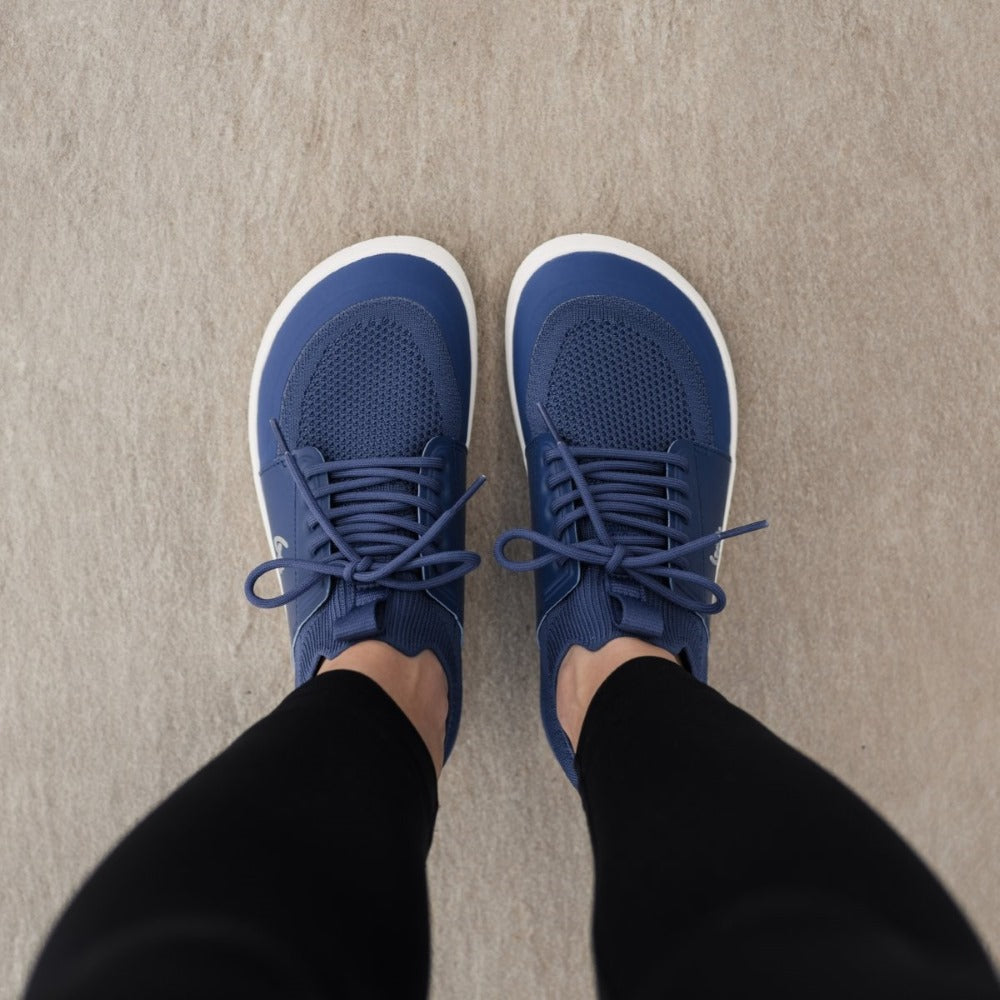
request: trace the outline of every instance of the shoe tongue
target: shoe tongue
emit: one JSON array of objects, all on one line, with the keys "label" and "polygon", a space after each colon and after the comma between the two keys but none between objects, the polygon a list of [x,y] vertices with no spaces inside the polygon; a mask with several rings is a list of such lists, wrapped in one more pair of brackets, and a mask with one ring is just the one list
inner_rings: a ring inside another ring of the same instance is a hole
[{"label": "shoe tongue", "polygon": [[[605,516],[604,523],[611,538],[616,539],[630,535],[634,537],[639,529],[633,526],[620,524]],[[577,524],[577,533],[580,540],[592,540],[598,537],[596,529],[590,517],[585,515]],[[635,499],[641,501],[643,496],[651,496],[662,497],[669,491],[665,489],[657,489],[655,493],[645,491],[635,494]],[[649,536],[649,544],[659,546],[658,537],[651,532]],[[644,520],[644,515],[638,514],[633,511],[630,515]],[[651,524],[658,515],[651,513],[648,518]],[[582,501],[578,501],[578,507],[583,508]]]},{"label": "shoe tongue", "polygon": [[[617,523],[608,517],[604,517],[604,523],[610,536],[613,540],[628,536],[635,536],[637,532],[642,530],[632,526]],[[581,519],[578,525],[578,535],[581,540],[589,540],[597,537],[597,531],[589,515]],[[655,543],[654,535],[650,534],[651,545]],[[642,517],[642,515],[633,514],[632,516]],[[652,523],[652,515],[649,522]]]},{"label": "shoe tongue", "polygon": [[[578,524],[578,536],[581,541],[597,539],[597,530],[589,517],[584,517]],[[626,526],[613,523],[606,520],[605,523],[612,539],[616,539],[634,531]]]},{"label": "shoe tongue", "polygon": [[[332,482],[332,477],[328,474],[321,478],[321,474],[311,474],[310,470],[316,466],[328,461],[317,448],[309,446],[296,449],[292,452],[303,474],[313,489]],[[413,484],[402,480],[387,480],[377,484],[365,487],[365,492],[389,492],[411,496],[416,495],[417,489]],[[374,456],[370,458],[362,456],[361,461],[370,462],[372,466],[384,469],[393,467],[393,459]],[[367,475],[365,468],[359,468],[355,474],[361,479]]]},{"label": "shoe tongue", "polygon": [[[292,453],[308,483],[314,493],[333,481],[333,475],[310,472],[318,465],[323,464],[326,460],[321,452],[315,447],[308,446],[297,449]],[[390,480],[364,487],[364,492],[415,496],[418,490],[414,484],[401,480]],[[340,529],[349,543],[353,532],[363,528],[364,515],[357,515],[350,525],[340,524]],[[416,508],[401,502],[392,512],[394,516],[412,519],[416,525],[417,517]],[[386,529],[379,523],[378,514],[373,512],[369,525],[370,530],[398,533],[398,529]],[[380,468],[391,468],[393,460],[375,457],[365,460]],[[324,497],[319,500],[321,509],[327,514],[331,511],[331,497]],[[400,540],[407,544],[417,536],[415,530],[413,535],[406,536],[400,535]],[[366,470],[360,467],[355,474],[360,478],[365,478]],[[404,573],[403,578],[410,578],[416,574]],[[358,550],[363,553],[365,547],[363,543]],[[343,501],[345,493],[337,496]]]},{"label": "shoe tongue", "polygon": [[323,454],[316,447],[310,446],[302,446],[292,450],[291,454],[299,468],[308,480],[310,469],[325,461]]}]

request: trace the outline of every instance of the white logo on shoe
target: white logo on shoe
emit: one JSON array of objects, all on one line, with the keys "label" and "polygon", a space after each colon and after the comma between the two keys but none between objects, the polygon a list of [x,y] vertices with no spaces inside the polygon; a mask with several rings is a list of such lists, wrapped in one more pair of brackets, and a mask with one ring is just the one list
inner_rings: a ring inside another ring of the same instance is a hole
[{"label": "white logo on shoe", "polygon": [[289,548],[289,543],[281,536],[274,536],[273,543],[276,558],[282,558],[283,551]]},{"label": "white logo on shoe", "polygon": [[[721,554],[722,540],[717,542],[712,554],[709,557],[709,561],[714,567],[718,568],[719,559]],[[720,534],[724,528],[720,525],[717,530]]]}]

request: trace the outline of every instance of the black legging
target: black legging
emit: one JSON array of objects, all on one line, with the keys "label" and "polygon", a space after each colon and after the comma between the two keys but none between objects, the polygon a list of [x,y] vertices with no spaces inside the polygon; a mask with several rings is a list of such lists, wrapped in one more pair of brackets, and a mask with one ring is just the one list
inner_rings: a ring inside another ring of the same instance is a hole
[{"label": "black legging", "polygon": [[[664,660],[643,658],[629,661],[601,686],[586,717],[577,759],[595,858],[594,946],[601,996],[618,998],[675,997],[1000,997],[987,957],[959,911],[911,850],[852,792],[715,692]],[[302,686],[173,794],[112,852],[69,905],[42,952],[27,993],[29,998],[420,997],[427,993],[430,947],[425,865],[437,808],[434,768],[422,741],[401,711],[375,683],[358,673],[334,670]]]}]

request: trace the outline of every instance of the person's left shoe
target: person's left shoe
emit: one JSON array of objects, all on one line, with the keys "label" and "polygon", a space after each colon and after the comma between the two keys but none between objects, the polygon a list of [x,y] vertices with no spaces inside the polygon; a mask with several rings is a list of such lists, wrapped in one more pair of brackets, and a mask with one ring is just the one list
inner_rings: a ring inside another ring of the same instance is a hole
[{"label": "person's left shoe", "polygon": [[[441,663],[448,681],[449,708],[445,737],[446,759],[456,739],[462,700],[461,648],[464,576],[479,564],[479,556],[464,550],[464,504],[485,479],[464,490],[467,445],[471,427],[476,369],[476,323],[471,291],[460,265],[443,247],[415,237],[385,237],[350,246],[319,264],[292,289],[269,322],[254,367],[249,406],[250,451],[260,507],[274,558],[253,569],[245,583],[246,597],[257,607],[287,606],[296,684],[307,682],[322,664],[362,639],[381,639],[409,657],[429,648]],[[255,594],[257,579],[279,569],[283,594],[269,599]]]},{"label": "person's left shoe", "polygon": [[[506,335],[508,373],[514,416],[525,455],[531,501],[532,529],[507,531],[496,541],[495,554],[502,567],[534,571],[541,668],[540,700],[543,725],[555,755],[573,784],[577,784],[573,747],[557,716],[557,688],[560,666],[572,645],[596,650],[618,637],[636,637],[671,653],[698,681],[707,679],[709,620],[726,605],[717,577],[722,540],[764,527],[766,521],[725,530],[731,494],[736,440],[736,393],[730,358],[718,324],[697,292],[669,265],[645,249],[610,237],[579,233],[551,240],[532,251],[515,274],[508,301]],[[506,556],[506,546],[516,538],[533,542],[534,558],[523,560]]]}]

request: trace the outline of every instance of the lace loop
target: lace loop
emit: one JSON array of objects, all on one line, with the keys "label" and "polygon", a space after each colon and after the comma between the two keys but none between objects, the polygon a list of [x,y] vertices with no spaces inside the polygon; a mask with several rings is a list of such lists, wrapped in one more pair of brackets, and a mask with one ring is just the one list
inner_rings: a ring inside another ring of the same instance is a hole
[{"label": "lace loop", "polygon": [[[278,453],[310,515],[306,526],[323,534],[311,550],[312,559],[280,557],[262,562],[247,577],[244,588],[247,599],[258,608],[276,608],[294,601],[324,576],[364,585],[379,585],[391,590],[427,590],[452,582],[477,568],[481,557],[470,551],[437,551],[433,547],[443,531],[485,481],[484,475],[477,478],[454,504],[442,512],[434,502],[417,494],[418,486],[436,490],[443,460],[434,457],[362,459],[320,463],[304,472],[289,449],[276,419],[270,423],[278,442]],[[258,580],[271,571],[286,569],[300,570],[307,576],[300,586],[271,599],[259,596],[254,589]],[[308,483],[314,477],[322,477],[327,482],[314,489]],[[430,567],[439,571],[431,577],[423,578],[421,571]],[[421,510],[433,519],[426,525],[418,520]],[[330,511],[323,511],[319,501],[329,498]],[[320,550],[329,547],[332,551],[322,558],[315,557]]]},{"label": "lace loop", "polygon": [[[690,518],[690,510],[676,495],[687,496],[687,481],[670,473],[671,467],[686,473],[688,464],[683,456],[651,451],[619,451],[569,446],[560,439],[542,405],[538,406],[555,446],[545,454],[546,463],[562,462],[563,469],[549,474],[545,483],[553,489],[568,482],[574,488],[553,500],[552,510],[556,517],[553,537],[528,529],[514,529],[501,534],[495,545],[495,557],[502,567],[515,571],[533,571],[565,559],[601,568],[609,575],[623,574],[671,603],[702,614],[716,614],[725,608],[725,593],[715,580],[687,569],[687,557],[716,546],[724,540],[765,528],[769,522],[763,520],[689,540],[679,526],[666,521],[671,512],[684,522]],[[516,559],[506,556],[506,547],[516,539],[530,541],[542,553],[532,558]],[[700,602],[671,587],[671,583],[688,583],[707,592],[712,600]],[[594,537],[568,542],[562,540],[566,530],[574,524],[588,526]]]}]

